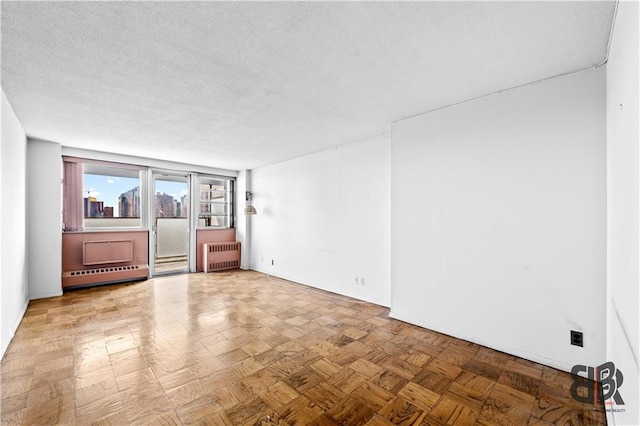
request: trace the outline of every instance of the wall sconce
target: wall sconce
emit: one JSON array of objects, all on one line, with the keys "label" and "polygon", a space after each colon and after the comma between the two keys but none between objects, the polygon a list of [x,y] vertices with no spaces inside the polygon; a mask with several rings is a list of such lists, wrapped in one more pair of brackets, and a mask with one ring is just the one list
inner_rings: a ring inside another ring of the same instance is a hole
[{"label": "wall sconce", "polygon": [[257,214],[256,208],[252,206],[250,201],[251,201],[252,194],[250,191],[246,191],[246,206],[244,210],[244,214],[247,215],[253,215]]}]

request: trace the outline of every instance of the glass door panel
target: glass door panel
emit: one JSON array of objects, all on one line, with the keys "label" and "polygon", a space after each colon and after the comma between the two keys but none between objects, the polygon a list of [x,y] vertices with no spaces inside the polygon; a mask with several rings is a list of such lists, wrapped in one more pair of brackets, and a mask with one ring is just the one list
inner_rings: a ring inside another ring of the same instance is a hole
[{"label": "glass door panel", "polygon": [[189,215],[189,181],[188,176],[182,175],[160,174],[153,174],[154,191],[152,212],[154,241],[153,248],[153,271],[154,275],[169,273],[187,272],[189,267],[189,230],[190,226]]}]

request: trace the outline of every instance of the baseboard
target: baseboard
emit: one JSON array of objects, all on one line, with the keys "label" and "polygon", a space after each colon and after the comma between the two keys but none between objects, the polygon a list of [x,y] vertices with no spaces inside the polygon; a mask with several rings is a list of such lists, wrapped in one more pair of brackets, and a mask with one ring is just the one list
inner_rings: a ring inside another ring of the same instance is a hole
[{"label": "baseboard", "polygon": [[28,298],[22,307],[20,312],[18,316],[12,325],[7,331],[9,338],[6,345],[1,348],[0,359],[3,357],[14,336],[27,309],[30,300]]},{"label": "baseboard", "polygon": [[316,289],[324,291],[338,295],[373,304],[389,308],[390,306],[379,301],[375,300],[370,300],[358,295],[338,292],[334,289],[325,288],[298,278],[280,274],[273,273],[273,272],[253,267],[251,270],[271,276],[290,281]]},{"label": "baseboard", "polygon": [[40,295],[34,295],[30,297],[30,300],[34,300],[47,298],[54,297],[58,297],[63,295],[63,292],[61,291],[57,291],[59,292],[47,293]]},{"label": "baseboard", "polygon": [[476,336],[464,334],[450,329],[423,321],[404,315],[396,313],[392,310],[389,315],[392,318],[412,324],[453,337],[470,342],[528,360],[566,372],[570,372],[573,366],[569,364],[553,359],[541,356],[537,354],[527,352],[515,347]]}]

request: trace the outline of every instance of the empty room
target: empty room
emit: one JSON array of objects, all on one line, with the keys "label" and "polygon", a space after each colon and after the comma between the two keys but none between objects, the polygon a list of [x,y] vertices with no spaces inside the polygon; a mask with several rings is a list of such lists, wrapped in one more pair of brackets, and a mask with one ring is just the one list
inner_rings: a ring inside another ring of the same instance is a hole
[{"label": "empty room", "polygon": [[0,423],[10,425],[614,425],[640,425],[640,84],[639,1],[268,2],[222,1],[59,2],[1,1],[1,5],[0,334]]}]

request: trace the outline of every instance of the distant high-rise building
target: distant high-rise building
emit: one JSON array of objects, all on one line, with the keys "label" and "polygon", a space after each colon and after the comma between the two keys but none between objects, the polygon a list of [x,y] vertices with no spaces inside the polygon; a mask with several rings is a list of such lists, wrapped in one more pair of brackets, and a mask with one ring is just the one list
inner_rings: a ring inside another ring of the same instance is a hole
[{"label": "distant high-rise building", "polygon": [[108,218],[113,218],[114,216],[114,207],[106,206],[103,209],[103,216],[101,217]]},{"label": "distant high-rise building", "polygon": [[118,203],[119,217],[140,217],[140,187],[136,187],[126,192],[121,194],[118,199]]},{"label": "distant high-rise building", "polygon": [[84,213],[84,217],[90,218],[103,217],[103,202],[98,200],[94,197],[89,196],[84,198],[83,201]]},{"label": "distant high-rise building", "polygon": [[155,197],[155,211],[156,217],[175,217],[175,212],[174,199],[171,195],[164,193],[157,193]]}]

